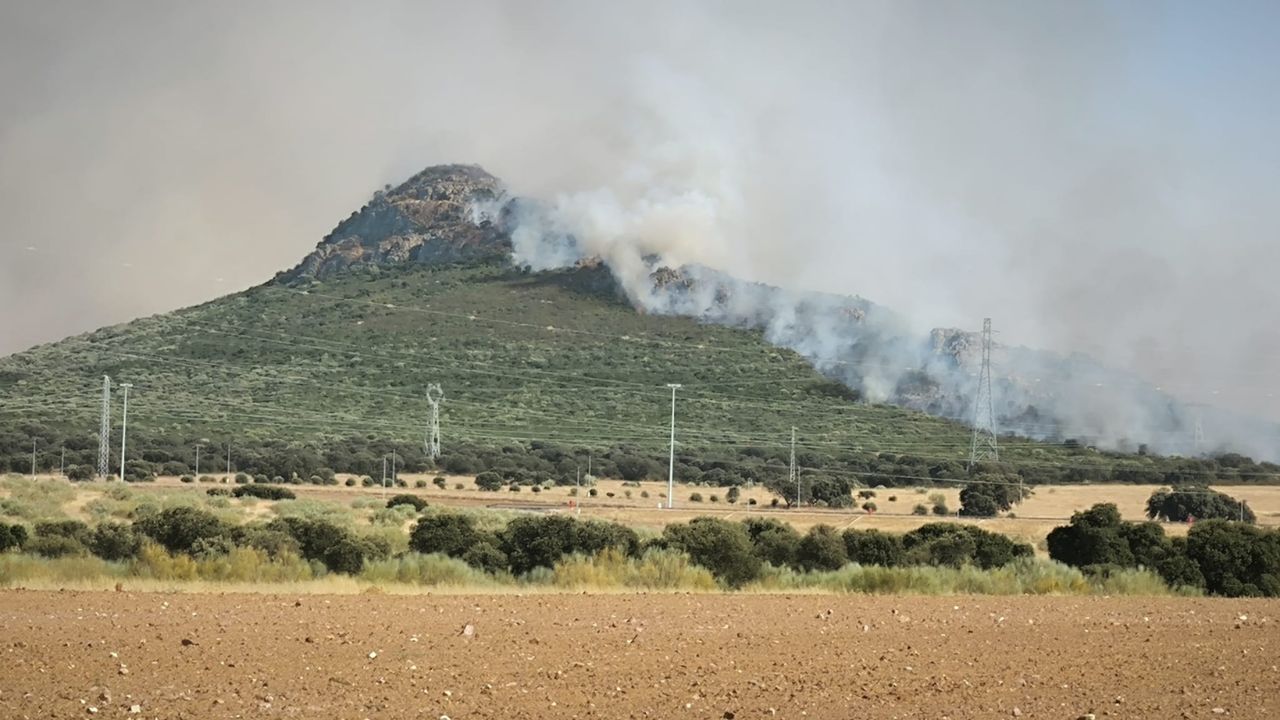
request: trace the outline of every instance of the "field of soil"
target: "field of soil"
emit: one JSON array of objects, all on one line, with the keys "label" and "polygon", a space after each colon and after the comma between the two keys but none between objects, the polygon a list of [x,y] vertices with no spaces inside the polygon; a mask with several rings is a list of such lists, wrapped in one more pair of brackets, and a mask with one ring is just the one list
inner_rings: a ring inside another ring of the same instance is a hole
[{"label": "field of soil", "polygon": [[1280,602],[1195,599],[996,597],[921,598],[795,595],[417,595],[306,596],[2,591],[0,595],[0,718],[712,718],[1054,718],[1272,718],[1280,716]]}]

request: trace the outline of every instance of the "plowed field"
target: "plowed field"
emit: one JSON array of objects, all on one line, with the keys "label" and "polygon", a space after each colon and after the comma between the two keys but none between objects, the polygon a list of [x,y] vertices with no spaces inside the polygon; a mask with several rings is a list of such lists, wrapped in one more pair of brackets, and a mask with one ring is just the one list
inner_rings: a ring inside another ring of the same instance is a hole
[{"label": "plowed field", "polygon": [[215,595],[0,591],[0,717],[7,718],[605,718],[1082,718],[1280,718],[1280,603],[1273,601],[1106,598],[971,597],[925,598],[812,595],[373,595],[345,596]]}]

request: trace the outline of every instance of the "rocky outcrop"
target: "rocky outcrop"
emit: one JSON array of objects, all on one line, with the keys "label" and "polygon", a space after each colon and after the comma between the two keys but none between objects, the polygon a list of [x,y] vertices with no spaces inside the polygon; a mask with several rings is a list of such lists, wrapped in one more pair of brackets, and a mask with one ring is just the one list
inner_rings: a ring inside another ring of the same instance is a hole
[{"label": "rocky outcrop", "polygon": [[310,278],[321,279],[342,271],[368,266],[407,263],[448,264],[509,256],[511,251],[510,233],[502,220],[507,191],[499,180],[476,165],[443,165],[427,168],[397,187],[375,193],[370,202],[337,225],[299,265],[277,277],[277,281],[286,282]]}]

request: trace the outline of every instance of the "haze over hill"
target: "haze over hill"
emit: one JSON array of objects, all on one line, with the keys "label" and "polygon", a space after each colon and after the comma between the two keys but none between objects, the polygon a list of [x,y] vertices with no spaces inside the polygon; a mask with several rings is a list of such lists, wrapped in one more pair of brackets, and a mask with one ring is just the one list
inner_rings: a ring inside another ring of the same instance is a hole
[{"label": "haze over hill", "polygon": [[[769,342],[798,352],[826,376],[839,380],[869,402],[888,402],[954,419],[971,420],[981,339],[973,332],[942,328],[919,334],[899,315],[866,299],[753,283],[702,265],[675,266],[663,252],[639,254],[644,242],[595,248],[553,205],[513,195],[501,181],[477,166],[454,165],[426,168],[398,186],[377,192],[369,203],[337,226],[301,263],[276,279],[294,285],[336,277],[343,273],[407,263],[436,265],[494,259],[540,271],[604,263],[618,285],[617,290],[641,312],[689,317],[716,324],[760,330]],[[1024,348],[1000,346],[996,355],[996,411],[1000,430],[1030,437],[1060,441],[1069,438],[1133,453],[1142,444],[1159,453],[1193,455],[1209,451],[1241,451],[1264,458],[1280,457],[1280,430],[1269,424],[1187,404],[1143,379],[1104,366],[1084,356],[1066,358]]]},{"label": "haze over hill", "polygon": [[1276,84],[1260,70],[1276,66],[1274,5],[1244,3],[1223,11],[1192,3],[1137,7],[1099,3],[987,5],[982,19],[932,4],[796,5],[780,18],[776,4],[658,3],[632,6],[416,3],[350,7],[283,3],[253,9],[138,2],[127,10],[95,4],[21,4],[0,9],[0,91],[22,100],[0,112],[0,210],[6,219],[0,302],[23,309],[0,317],[0,353],[215,296],[259,282],[290,263],[373,188],[441,159],[482,163],[523,196],[542,198],[591,253],[622,263],[660,251],[670,265],[698,264],[780,286],[867,297],[895,310],[916,334],[937,326],[973,328],[992,315],[1007,344],[1088,352],[1109,364],[1137,371],[1180,396],[1272,416],[1280,339],[1264,320],[1279,298],[1266,268],[1276,267]]}]

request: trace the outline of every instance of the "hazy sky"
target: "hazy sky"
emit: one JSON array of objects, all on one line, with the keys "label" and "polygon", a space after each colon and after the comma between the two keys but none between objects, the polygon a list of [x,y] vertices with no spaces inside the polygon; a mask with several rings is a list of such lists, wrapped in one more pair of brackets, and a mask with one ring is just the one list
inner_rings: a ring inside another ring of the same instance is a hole
[{"label": "hazy sky", "polygon": [[824,3],[370,2],[30,2],[0,7],[0,353],[207,299],[263,281],[296,261],[379,186],[441,162],[479,162],[520,192],[553,200],[607,243],[643,239],[677,258],[701,261],[772,283],[861,295],[899,310],[921,327],[976,326],[992,315],[1006,342],[1089,352],[1119,366],[1135,368],[1186,396],[1280,416],[1270,409],[1279,393],[1280,220],[1280,4],[1272,2],[908,2]]}]

